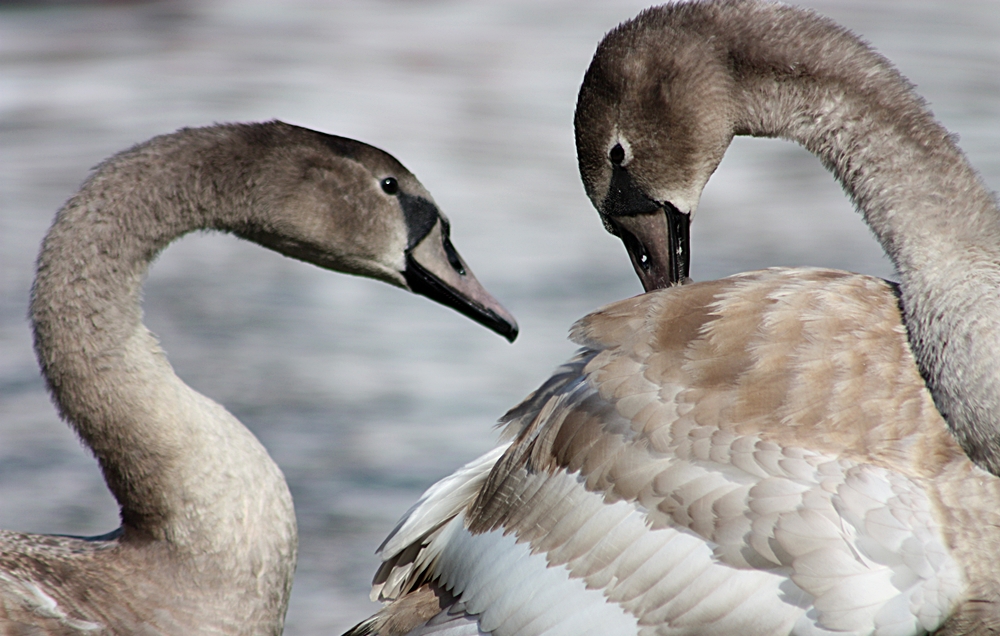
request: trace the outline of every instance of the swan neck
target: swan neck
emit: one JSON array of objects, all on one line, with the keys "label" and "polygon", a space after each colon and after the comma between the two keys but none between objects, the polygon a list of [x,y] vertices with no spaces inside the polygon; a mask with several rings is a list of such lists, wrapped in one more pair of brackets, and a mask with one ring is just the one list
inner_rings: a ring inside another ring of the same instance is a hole
[{"label": "swan neck", "polygon": [[908,83],[889,62],[840,29],[832,29],[828,35],[843,44],[817,59],[808,43],[798,42],[791,35],[763,56],[749,47],[731,52],[734,75],[735,134],[783,138],[795,141],[816,155],[841,183],[903,276],[923,270],[928,256],[957,255],[955,241],[964,242],[978,227],[995,222],[996,209],[992,197],[947,130],[939,124]]},{"label": "swan neck", "polygon": [[196,229],[237,229],[254,203],[229,192],[241,192],[226,185],[229,173],[237,173],[243,183],[254,180],[254,167],[232,139],[234,131],[223,128],[184,131],[155,139],[116,156],[104,163],[58,214],[41,248],[31,304],[35,349],[52,396],[62,414],[97,457],[109,487],[120,505],[125,536],[167,541],[190,554],[255,550],[265,544],[287,556],[294,553],[294,516],[284,479],[259,442],[225,409],[188,387],[176,376],[154,337],[142,324],[141,287],[150,263],[169,242]]},{"label": "swan neck", "polygon": [[767,19],[755,20],[744,11],[730,12],[714,35],[729,45],[724,54],[733,79],[733,134],[793,139],[818,156],[844,187],[897,268],[901,284],[904,319],[912,349],[938,407],[969,456],[982,467],[1000,475],[1000,376],[995,370],[1000,351],[1000,294],[1000,220],[995,199],[945,128],[938,123],[908,82],[892,65],[849,32],[822,18],[790,7],[754,4],[752,10],[768,12]]}]

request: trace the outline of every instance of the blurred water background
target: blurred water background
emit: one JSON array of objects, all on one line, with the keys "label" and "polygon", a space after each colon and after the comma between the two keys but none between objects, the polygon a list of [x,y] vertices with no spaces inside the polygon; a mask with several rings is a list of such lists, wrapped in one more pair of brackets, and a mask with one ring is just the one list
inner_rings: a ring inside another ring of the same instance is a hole
[{"label": "blurred water background", "polygon": [[[389,150],[420,177],[452,220],[454,241],[482,281],[520,320],[522,335],[514,346],[447,309],[379,283],[328,273],[223,235],[192,235],[170,248],[154,266],[146,287],[145,315],[182,379],[229,408],[259,436],[286,474],[296,501],[301,537],[300,561],[287,623],[288,635],[339,633],[377,608],[367,598],[378,543],[426,486],[492,446],[495,421],[574,351],[564,334],[575,319],[602,304],[640,292],[620,242],[605,234],[579,183],[573,143],[572,117],[578,84],[601,35],[645,6],[640,0],[337,1],[178,0],[158,2],[55,3],[0,2],[0,527],[34,532],[96,534],[117,527],[116,509],[93,460],[55,415],[38,374],[25,315],[36,249],[56,210],[101,159],[146,138],[184,126],[273,118],[366,141]],[[813,157],[780,141],[737,140],[707,189],[693,231],[695,280],[771,265],[823,265],[891,277],[891,267],[838,187]],[[819,0],[807,3],[862,34],[913,80],[993,188],[1000,186],[1000,2],[992,1]]]}]

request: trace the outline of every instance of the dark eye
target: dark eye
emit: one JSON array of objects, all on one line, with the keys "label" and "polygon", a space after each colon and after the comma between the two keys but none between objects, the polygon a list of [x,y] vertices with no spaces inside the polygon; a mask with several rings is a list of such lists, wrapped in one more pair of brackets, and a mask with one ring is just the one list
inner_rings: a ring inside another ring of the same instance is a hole
[{"label": "dark eye", "polygon": [[393,177],[387,177],[381,181],[381,188],[386,194],[393,195],[397,194],[399,190],[398,181]]},{"label": "dark eye", "polygon": [[620,144],[617,144],[610,150],[609,157],[612,163],[616,165],[620,165],[625,157],[625,152],[623,148]]}]

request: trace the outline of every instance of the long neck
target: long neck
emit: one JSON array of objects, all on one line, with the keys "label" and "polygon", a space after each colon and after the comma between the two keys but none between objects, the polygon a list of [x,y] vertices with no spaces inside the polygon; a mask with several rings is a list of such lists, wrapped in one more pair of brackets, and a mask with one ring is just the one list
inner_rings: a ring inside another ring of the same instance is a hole
[{"label": "long neck", "polygon": [[901,279],[902,303],[911,346],[937,405],[970,457],[983,468],[1000,475],[1000,283],[1000,215],[994,198],[944,128],[937,123],[906,80],[889,63],[838,26],[789,7],[757,4],[755,10],[768,14],[757,21],[744,10],[723,13],[724,19],[712,26],[719,38],[729,43],[729,59],[735,74],[735,133],[793,139],[814,153],[835,175],[863,215],[896,266]]},{"label": "long neck", "polygon": [[[280,471],[250,432],[220,406],[190,388],[176,376],[156,341],[141,322],[141,285],[150,261],[174,239],[198,228],[238,228],[249,202],[227,194],[224,166],[245,180],[253,180],[253,169],[228,139],[229,130],[189,131],[159,138],[110,159],[60,211],[40,254],[31,305],[36,351],[52,394],[63,415],[97,457],[108,485],[120,505],[125,538],[168,541],[178,553],[191,556],[229,554],[236,561],[248,553],[254,555],[253,567],[284,569],[291,567],[270,562],[294,561],[296,531],[291,499]],[[277,579],[285,578],[290,572],[276,571]]]}]

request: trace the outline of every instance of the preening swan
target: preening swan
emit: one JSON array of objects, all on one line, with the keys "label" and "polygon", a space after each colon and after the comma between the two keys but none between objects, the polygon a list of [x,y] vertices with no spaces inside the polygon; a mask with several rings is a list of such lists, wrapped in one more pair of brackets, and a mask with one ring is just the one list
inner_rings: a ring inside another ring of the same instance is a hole
[{"label": "preening swan", "polygon": [[184,384],[174,373],[154,337],[141,323],[140,288],[149,264],[172,240],[198,229],[222,230],[327,269],[367,276],[426,295],[456,309],[512,340],[518,331],[513,318],[484,290],[450,243],[448,223],[417,179],[390,155],[370,145],[277,122],[186,129],[152,139],[105,161],[61,210],[43,243],[31,300],[36,352],[49,388],[62,415],[94,453],[121,511],[122,528],[106,536],[87,539],[0,532],[0,634],[277,634],[281,632],[295,566],[297,531],[291,498],[282,473],[255,437],[222,407]]},{"label": "preening swan", "polygon": [[899,288],[871,277],[820,269],[772,269],[665,289],[607,306],[577,323],[571,336],[583,349],[504,419],[506,444],[430,488],[383,544],[373,595],[392,602],[354,634],[664,634],[993,634],[1000,631],[1000,496],[998,426],[1000,415],[1000,214],[993,196],[899,71],[854,35],[807,10],[753,0],[719,0],[655,7],[613,30],[600,44],[581,87],[575,119],[580,175],[607,228],[622,238],[647,291],[685,280],[687,273],[687,229],[704,187],[734,135],[788,138],[814,152],[844,186],[900,272]]}]

